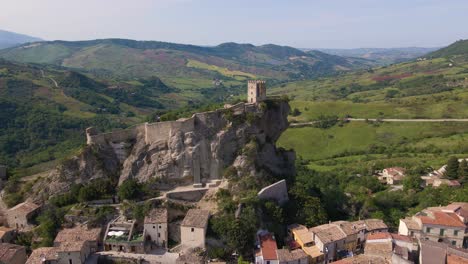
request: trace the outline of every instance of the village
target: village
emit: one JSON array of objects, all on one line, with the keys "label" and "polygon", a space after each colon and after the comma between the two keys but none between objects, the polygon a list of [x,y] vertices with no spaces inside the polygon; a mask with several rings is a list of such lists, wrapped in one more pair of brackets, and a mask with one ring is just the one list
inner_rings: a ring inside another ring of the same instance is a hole
[{"label": "village", "polygon": [[[53,241],[53,246],[35,248],[29,255],[25,247],[14,243],[17,237],[36,228],[36,218],[44,207],[31,201],[25,201],[5,211],[3,219],[4,225],[0,227],[0,262],[15,264],[144,263],[176,264],[202,263],[227,263],[217,259],[209,259],[204,252],[214,244],[221,243],[209,236],[210,217],[217,212],[212,200],[219,190],[227,188],[228,183],[226,179],[218,179],[212,182],[200,182],[199,179],[187,186],[180,186],[148,200],[150,207],[142,219],[128,217],[122,204],[116,198],[88,203],[89,208],[108,206],[115,208],[118,213],[110,216],[104,224],[90,224],[87,217],[83,214],[83,208],[72,208],[65,218],[67,222],[58,232]],[[300,224],[289,224],[283,227],[287,232],[284,246],[279,249],[276,234],[266,229],[260,229],[250,235],[255,241],[255,247],[251,249],[255,264],[271,264],[374,263],[468,263],[468,203],[455,203],[427,208],[409,217],[401,219],[397,230],[392,230],[380,219],[362,219],[355,221],[335,221],[315,226],[307,226]],[[287,181],[283,179],[261,189],[257,194],[258,200],[271,201],[280,206],[289,201]],[[445,178],[449,164],[426,175],[420,176],[422,188],[428,187],[437,188],[444,185],[451,187],[460,187],[460,181]],[[404,168],[391,167],[375,173],[381,183],[399,189],[407,176]],[[266,89],[265,82],[248,82],[248,104],[257,104],[266,99]],[[6,178],[6,167],[0,165],[0,178]],[[236,218],[244,212],[240,202],[235,214]],[[457,164],[466,163],[466,160],[460,159]]]}]

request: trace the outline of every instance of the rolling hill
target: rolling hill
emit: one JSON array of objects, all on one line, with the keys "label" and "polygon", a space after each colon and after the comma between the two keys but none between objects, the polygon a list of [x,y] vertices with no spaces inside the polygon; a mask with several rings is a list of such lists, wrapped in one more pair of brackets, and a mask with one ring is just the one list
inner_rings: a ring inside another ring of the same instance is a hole
[{"label": "rolling hill", "polygon": [[274,45],[255,46],[250,44],[224,43],[213,47],[205,47],[153,41],[138,41],[122,39],[105,39],[99,40],[69,42],[65,41],[39,42],[20,46],[0,51],[0,57],[10,60],[26,63],[39,63],[50,64],[85,71],[103,79],[115,78],[128,80],[157,76],[167,84],[179,88],[201,88],[214,87],[213,83],[221,83],[225,86],[232,87],[242,84],[246,79],[259,78],[282,82],[292,80],[309,79],[359,68],[366,68],[371,64],[368,60],[347,58],[326,54],[318,51],[306,52],[290,47]]},{"label": "rolling hill", "polygon": [[2,30],[0,30],[0,49],[2,49],[30,42],[34,42],[41,41],[41,39],[34,37],[29,36],[8,31]]},{"label": "rolling hill", "polygon": [[157,110],[159,115],[178,107],[182,107],[188,100],[179,95],[179,91],[167,85],[155,76],[130,82],[105,81],[94,79],[84,74],[53,66],[46,66],[39,64],[28,64],[16,63],[0,59],[0,117],[0,164],[6,164],[11,167],[25,169],[35,165],[42,166],[48,162],[54,163],[59,159],[77,150],[85,141],[84,128],[94,126],[102,131],[125,127],[146,121],[149,114]]},{"label": "rolling hill", "polygon": [[[468,41],[459,41],[451,45],[412,61],[366,70],[360,70],[333,77],[329,77],[278,85],[269,92],[278,95],[287,94],[291,99],[291,107],[297,109],[296,116],[290,116],[291,122],[313,121],[324,117],[393,118],[407,119],[416,118],[468,118]],[[450,155],[468,157],[468,122],[412,123],[351,122],[333,126],[328,129],[310,127],[290,128],[282,136],[279,142],[285,148],[294,148],[300,156],[306,160],[309,167],[317,170],[358,171],[371,167],[400,166],[407,167],[422,166],[423,168],[440,166],[446,162]]]},{"label": "rolling hill", "polygon": [[438,48],[409,47],[406,48],[368,48],[346,49],[318,49],[322,52],[334,55],[340,56],[360,58],[374,61],[380,66],[407,61],[424,55],[430,52],[437,50]]}]

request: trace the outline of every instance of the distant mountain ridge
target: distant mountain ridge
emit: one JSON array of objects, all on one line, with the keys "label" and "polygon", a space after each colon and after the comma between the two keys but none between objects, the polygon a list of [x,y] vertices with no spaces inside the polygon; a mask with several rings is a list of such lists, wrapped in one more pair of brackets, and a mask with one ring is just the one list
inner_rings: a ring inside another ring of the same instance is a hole
[{"label": "distant mountain ridge", "polygon": [[404,47],[402,48],[367,48],[345,49],[318,49],[318,50],[329,54],[341,56],[361,58],[376,61],[378,64],[383,65],[397,63],[413,59],[425,55],[440,48],[413,47]]},{"label": "distant mountain ridge", "polygon": [[30,42],[33,42],[42,41],[42,39],[22,34],[12,32],[4,30],[0,30],[0,49],[2,49]]},{"label": "distant mountain ridge", "polygon": [[212,86],[213,80],[220,80],[226,85],[241,85],[246,79],[257,78],[279,81],[306,79],[330,75],[349,70],[369,67],[373,62],[357,58],[345,58],[316,51],[310,52],[305,52],[295,48],[270,44],[259,46],[255,46],[251,44],[225,43],[213,47],[209,47],[154,41],[139,41],[124,39],[100,39],[85,41],[54,41],[40,42],[11,48],[0,51],[0,57],[10,60],[26,63],[41,63],[57,65],[80,70],[84,70],[97,76],[112,76],[125,79],[144,78],[151,76],[158,76],[166,83],[175,87],[186,86],[204,88]]}]

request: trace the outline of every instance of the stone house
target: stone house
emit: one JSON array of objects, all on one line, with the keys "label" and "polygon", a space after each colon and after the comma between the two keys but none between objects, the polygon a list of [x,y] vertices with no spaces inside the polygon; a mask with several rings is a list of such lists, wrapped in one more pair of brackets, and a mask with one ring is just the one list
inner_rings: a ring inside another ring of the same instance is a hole
[{"label": "stone house", "polygon": [[16,236],[16,231],[15,229],[2,226],[0,226],[0,242],[3,243],[10,243]]},{"label": "stone house", "polygon": [[405,236],[384,232],[379,233],[370,234],[366,241],[364,253],[367,255],[373,255],[380,256],[386,259],[388,262],[398,264],[404,264],[417,263],[418,256],[419,252],[418,251],[419,247],[415,239]]},{"label": "stone house", "polygon": [[279,259],[279,264],[308,264],[309,262],[309,258],[307,254],[301,249],[295,249],[291,250],[287,249],[278,249],[277,251],[278,261]]},{"label": "stone house", "polygon": [[363,245],[365,240],[366,228],[364,221],[357,221],[353,222],[343,221],[337,221],[332,223],[336,225],[346,234],[345,245],[345,250],[349,252],[355,252],[361,249]]},{"label": "stone house", "polygon": [[451,245],[455,247],[467,247],[467,240],[468,234],[466,230],[468,219],[468,203],[454,203],[444,207],[432,207],[424,210],[411,217],[400,219],[399,230],[398,229],[399,234],[415,237],[421,240],[427,240],[437,242],[443,242]]},{"label": "stone house", "polygon": [[104,251],[116,251],[130,253],[145,253],[145,248],[144,241],[143,232],[138,230],[136,221],[126,219],[122,216],[115,219],[108,224],[104,237]]},{"label": "stone house", "polygon": [[58,262],[57,248],[55,247],[44,247],[40,248],[34,249],[29,257],[26,262],[26,264],[57,264]]},{"label": "stone house", "polygon": [[166,208],[153,208],[144,219],[144,237],[146,241],[151,241],[155,245],[161,247],[167,248],[168,238],[168,213]]},{"label": "stone house", "polygon": [[5,243],[0,243],[0,263],[15,264],[23,264],[26,262],[27,258],[26,251],[25,247],[13,244]]},{"label": "stone house", "polygon": [[92,253],[97,252],[99,244],[101,243],[101,228],[97,228],[89,229],[83,225],[78,225],[72,228],[67,228],[59,231],[54,241],[54,246],[59,248],[62,243],[73,242],[86,242],[85,245],[87,247],[85,251]]},{"label": "stone house", "polygon": [[260,231],[257,235],[257,247],[255,254],[255,264],[279,264],[279,261],[277,253],[277,244],[273,234],[264,231]]},{"label": "stone house", "polygon": [[382,173],[381,180],[386,182],[386,184],[390,185],[394,185],[401,184],[401,182],[405,176],[406,169],[399,167],[393,167],[391,168],[387,168],[383,169]]},{"label": "stone house", "polygon": [[57,256],[57,264],[80,264],[84,263],[90,254],[89,248],[90,248],[87,241],[82,241],[78,242],[61,242],[59,246],[56,248]]},{"label": "stone house", "polygon": [[184,219],[181,224],[181,244],[187,247],[192,248],[200,247],[201,248],[205,248],[205,236],[207,231],[209,216],[210,218],[210,212],[207,210],[194,209],[190,209],[187,213]]},{"label": "stone house", "polygon": [[313,239],[320,251],[324,253],[325,259],[324,257],[325,263],[329,263],[338,259],[346,251],[345,244],[347,236],[337,225],[333,224],[326,224],[318,226],[308,229],[312,234]]},{"label": "stone house", "polygon": [[313,264],[318,263],[322,263],[324,260],[324,254],[318,247],[315,243],[313,239],[312,233],[310,233],[308,228],[304,226],[297,224],[292,225],[288,226],[288,235],[291,249],[296,249],[301,248],[308,257],[309,263]]},{"label": "stone house", "polygon": [[40,208],[39,206],[33,203],[29,202],[23,202],[9,209],[6,214],[7,218],[7,222],[9,227],[17,229],[17,230],[26,231],[30,230],[34,226],[30,222],[33,217],[37,214]]}]

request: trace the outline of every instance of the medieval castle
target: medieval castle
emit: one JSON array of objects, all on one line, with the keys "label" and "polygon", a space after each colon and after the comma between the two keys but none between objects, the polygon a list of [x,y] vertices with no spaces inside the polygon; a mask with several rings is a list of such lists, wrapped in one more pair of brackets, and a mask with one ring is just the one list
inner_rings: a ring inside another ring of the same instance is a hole
[{"label": "medieval castle", "polygon": [[[181,178],[189,176],[193,178],[194,185],[198,185],[202,183],[220,179],[222,174],[222,170],[224,165],[220,157],[216,156],[216,146],[208,142],[212,139],[219,137],[216,131],[222,131],[227,124],[227,120],[223,117],[226,110],[230,110],[235,115],[240,115],[248,112],[253,113],[258,111],[257,104],[266,99],[266,86],[265,81],[248,81],[248,103],[243,102],[233,105],[225,105],[225,109],[220,109],[213,111],[193,114],[190,118],[184,118],[173,121],[140,124],[126,129],[117,130],[107,133],[98,133],[97,130],[91,127],[86,130],[87,140],[87,145],[111,145],[122,164],[126,160],[129,154],[125,150],[124,143],[131,141],[143,141],[146,146],[152,147],[156,146],[161,149],[169,149],[174,146],[171,145],[180,138],[184,139],[181,144],[189,146],[187,152],[178,158],[182,158],[174,168],[170,170],[163,170],[162,174],[156,173],[155,177]],[[191,138],[197,138],[196,143]]]}]

